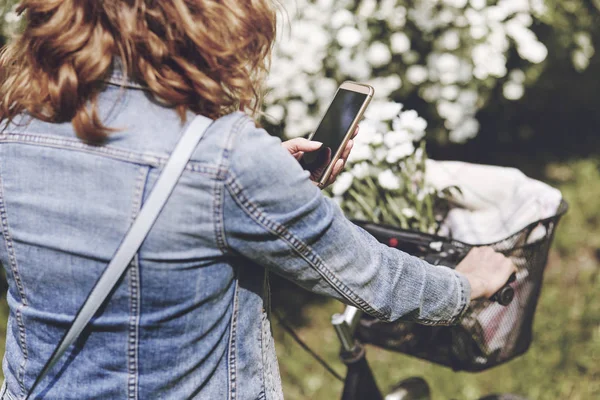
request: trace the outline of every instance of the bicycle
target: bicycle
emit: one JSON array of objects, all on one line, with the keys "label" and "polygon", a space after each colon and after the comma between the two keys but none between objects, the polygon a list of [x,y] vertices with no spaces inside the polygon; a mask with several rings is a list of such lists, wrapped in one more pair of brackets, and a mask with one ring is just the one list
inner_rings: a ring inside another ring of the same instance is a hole
[{"label": "bicycle", "polygon": [[[331,367],[299,339],[290,327],[279,318],[281,324],[305,350],[309,352],[331,373],[344,382],[341,400],[431,400],[431,393],[427,381],[417,377],[408,378],[395,385],[384,398],[366,358],[365,343],[418,357],[440,365],[448,366],[458,371],[482,371],[507,362],[526,352],[532,341],[531,325],[540,292],[543,273],[557,224],[568,209],[567,203],[562,201],[555,214],[551,217],[533,222],[509,237],[497,242],[487,244],[511,258],[519,270],[492,299],[473,302],[461,324],[453,327],[420,325],[406,321],[387,323],[373,319],[354,307],[347,306],[342,314],[334,314],[331,321],[341,345],[340,359],[348,368],[345,378],[336,373]],[[454,268],[474,245],[439,236],[420,233],[362,221],[353,221],[383,243],[420,257],[433,264]],[[479,400],[527,400],[512,394],[482,396]],[[485,335],[490,321],[511,329],[496,329],[493,335]],[[529,240],[534,235],[535,241]]]},{"label": "bicycle", "polygon": [[[410,354],[456,370],[481,371],[504,363],[526,352],[531,342],[531,324],[541,286],[541,279],[557,224],[569,207],[563,200],[554,216],[534,222],[512,235],[498,242],[487,244],[511,258],[519,270],[492,299],[480,301],[473,305],[467,322],[463,321],[459,327],[428,327],[407,322],[385,323],[364,316],[363,312],[351,306],[347,306],[344,313],[332,315],[332,324],[341,343],[340,359],[348,367],[341,400],[431,400],[431,394],[427,382],[421,378],[413,377],[400,381],[384,398],[366,359],[364,343],[371,343],[381,347]],[[382,242],[423,258],[433,264],[454,268],[474,246],[469,244],[442,237],[403,230],[362,221],[354,221]],[[502,337],[503,341],[494,344],[493,351],[485,331],[485,323],[491,320],[480,317],[492,307],[499,308],[498,304],[504,307],[514,306],[518,312],[503,317],[502,322],[516,330]],[[483,397],[479,400],[527,400],[514,394],[500,394]],[[449,351],[439,355],[437,349],[448,344],[458,347],[455,352]],[[471,343],[466,343],[464,336],[450,334],[463,329],[471,335]],[[414,336],[427,332],[431,335],[423,341],[415,340]],[[535,242],[527,240],[537,231]],[[407,337],[409,332],[412,338],[402,342],[402,336]],[[480,323],[477,328],[472,322],[478,318]]]}]

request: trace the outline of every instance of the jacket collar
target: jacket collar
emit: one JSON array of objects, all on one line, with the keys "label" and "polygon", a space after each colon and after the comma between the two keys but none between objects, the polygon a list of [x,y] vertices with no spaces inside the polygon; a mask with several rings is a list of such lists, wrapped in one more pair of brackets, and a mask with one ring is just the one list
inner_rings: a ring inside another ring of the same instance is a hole
[{"label": "jacket collar", "polygon": [[147,90],[149,88],[144,84],[142,84],[125,75],[123,66],[120,57],[115,57],[112,64],[111,68],[111,72],[108,78],[104,80],[104,82],[121,87],[128,88]]}]

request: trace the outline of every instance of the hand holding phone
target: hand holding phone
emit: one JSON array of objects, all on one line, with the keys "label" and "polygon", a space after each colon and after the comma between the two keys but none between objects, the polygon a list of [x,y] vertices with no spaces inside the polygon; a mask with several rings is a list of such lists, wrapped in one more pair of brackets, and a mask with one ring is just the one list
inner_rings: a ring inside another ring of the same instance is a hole
[{"label": "hand holding phone", "polygon": [[345,149],[374,94],[374,89],[367,85],[346,81],[338,89],[333,100],[316,130],[308,139],[323,142],[322,148],[313,152],[305,153],[300,160],[302,167],[311,172],[311,179],[316,182],[321,189],[326,185],[334,169],[336,163],[342,156]]}]

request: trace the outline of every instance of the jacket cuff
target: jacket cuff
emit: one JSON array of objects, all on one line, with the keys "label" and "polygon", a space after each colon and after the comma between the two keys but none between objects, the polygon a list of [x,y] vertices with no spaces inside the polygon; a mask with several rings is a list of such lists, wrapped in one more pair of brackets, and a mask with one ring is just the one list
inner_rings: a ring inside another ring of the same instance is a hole
[{"label": "jacket cuff", "polygon": [[465,275],[457,271],[453,271],[459,287],[460,288],[459,293],[458,305],[453,314],[453,317],[449,321],[450,324],[457,324],[466,312],[470,304],[471,288],[470,284],[468,280]]}]

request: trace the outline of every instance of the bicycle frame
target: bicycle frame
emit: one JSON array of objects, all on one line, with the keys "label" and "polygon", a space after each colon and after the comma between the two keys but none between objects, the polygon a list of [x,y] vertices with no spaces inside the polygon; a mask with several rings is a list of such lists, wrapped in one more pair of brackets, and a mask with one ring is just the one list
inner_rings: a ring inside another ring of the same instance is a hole
[{"label": "bicycle frame", "polygon": [[348,368],[342,396],[342,400],[358,400],[363,399],[382,400],[384,399],[378,387],[374,377],[366,359],[365,346],[354,338],[354,332],[363,312],[351,306],[347,306],[343,314],[335,314],[332,318],[332,323],[341,343],[340,359]]}]

